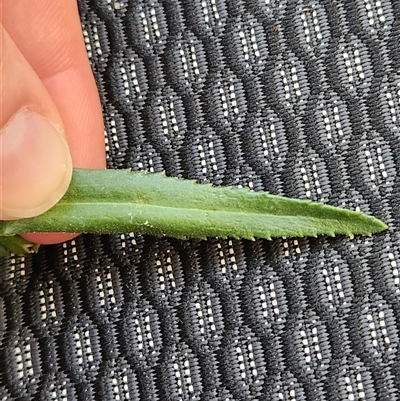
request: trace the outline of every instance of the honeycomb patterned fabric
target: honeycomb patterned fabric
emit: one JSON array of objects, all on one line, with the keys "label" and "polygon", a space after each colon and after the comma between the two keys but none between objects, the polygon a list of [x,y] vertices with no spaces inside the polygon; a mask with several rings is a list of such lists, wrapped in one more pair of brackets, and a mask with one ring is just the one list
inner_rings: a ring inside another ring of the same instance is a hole
[{"label": "honeycomb patterned fabric", "polygon": [[68,243],[43,247],[36,256],[2,258],[0,264],[0,400],[174,400],[225,401],[254,400],[400,400],[400,179],[400,0],[81,0],[79,4],[84,38],[103,106],[108,167],[150,171],[222,186],[238,186],[360,210],[386,221],[390,230],[372,237],[277,239],[273,241],[206,240],[180,240],[129,233],[118,235],[83,235]]}]

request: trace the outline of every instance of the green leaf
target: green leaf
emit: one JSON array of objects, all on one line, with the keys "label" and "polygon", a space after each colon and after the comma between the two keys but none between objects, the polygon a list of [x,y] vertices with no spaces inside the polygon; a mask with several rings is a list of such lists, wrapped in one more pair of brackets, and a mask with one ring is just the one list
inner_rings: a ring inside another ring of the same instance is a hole
[{"label": "green leaf", "polygon": [[12,253],[22,255],[24,255],[37,252],[39,248],[39,244],[33,244],[18,235],[13,236],[0,236],[0,257],[8,256]]},{"label": "green leaf", "polygon": [[136,232],[146,234],[170,236],[180,238],[232,237],[245,239],[283,237],[295,237],[342,234],[350,236],[355,234],[370,235],[384,230],[388,227],[378,219],[364,214],[304,200],[291,199],[262,192],[252,192],[246,189],[213,187],[209,185],[197,184],[193,181],[168,178],[163,174],[135,173],[125,170],[89,170],[75,169],[70,187],[61,201],[49,211],[37,217],[13,221],[0,221],[0,236],[11,236],[26,232],[64,232],[109,233]]}]

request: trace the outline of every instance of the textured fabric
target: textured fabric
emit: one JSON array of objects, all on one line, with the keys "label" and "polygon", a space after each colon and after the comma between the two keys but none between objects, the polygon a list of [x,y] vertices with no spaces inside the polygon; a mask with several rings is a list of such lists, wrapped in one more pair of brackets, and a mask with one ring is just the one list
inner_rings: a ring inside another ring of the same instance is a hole
[{"label": "textured fabric", "polygon": [[3,258],[0,263],[0,400],[299,400],[400,400],[400,243],[399,158],[400,122],[400,0],[322,0],[316,1],[260,0],[83,0],[79,2],[85,41],[103,105],[109,168],[157,171],[165,170],[168,175],[222,185],[242,186],[364,211],[385,220],[390,230],[370,238],[310,238],[252,242],[232,240],[184,241],[131,234],[104,236],[85,235],[61,245],[43,247],[36,256]]}]

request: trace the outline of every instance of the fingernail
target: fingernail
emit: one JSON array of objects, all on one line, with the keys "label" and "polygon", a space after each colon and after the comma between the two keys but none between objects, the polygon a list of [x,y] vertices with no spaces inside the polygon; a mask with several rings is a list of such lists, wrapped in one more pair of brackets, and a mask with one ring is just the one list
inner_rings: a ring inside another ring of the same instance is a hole
[{"label": "fingernail", "polygon": [[46,211],[57,203],[65,193],[70,183],[72,171],[72,162],[67,142],[60,131],[44,117],[32,111],[23,109],[19,111],[6,125],[1,131],[0,136],[0,208],[3,219],[14,219],[32,217],[40,214]]}]

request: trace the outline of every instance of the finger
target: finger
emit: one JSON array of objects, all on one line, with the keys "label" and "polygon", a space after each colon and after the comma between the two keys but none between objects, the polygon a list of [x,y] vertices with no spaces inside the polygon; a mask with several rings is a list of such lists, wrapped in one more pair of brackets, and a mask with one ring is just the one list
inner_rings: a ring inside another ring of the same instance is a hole
[{"label": "finger", "polygon": [[[105,168],[104,132],[101,108],[98,94],[88,60],[83,40],[77,6],[75,0],[21,0],[17,2],[10,0],[2,0],[3,14],[4,23],[16,43],[44,84],[58,108],[63,120],[74,166],[89,168]],[[25,238],[35,242],[44,243],[55,243],[70,239],[70,235],[50,234],[25,234]]]},{"label": "finger", "polygon": [[39,78],[24,58],[4,28],[0,25],[0,39],[1,54],[0,75],[1,79],[0,108],[0,219],[14,219],[31,217],[42,213],[59,201],[67,189],[71,178],[72,164],[68,146],[64,136],[64,129],[61,117],[49,94]]},{"label": "finger", "polygon": [[3,24],[18,47],[44,84],[51,96],[59,111],[65,126],[66,134],[75,167],[98,168],[105,168],[105,153],[103,120],[98,93],[91,70],[84,44],[76,0],[2,0]]}]

